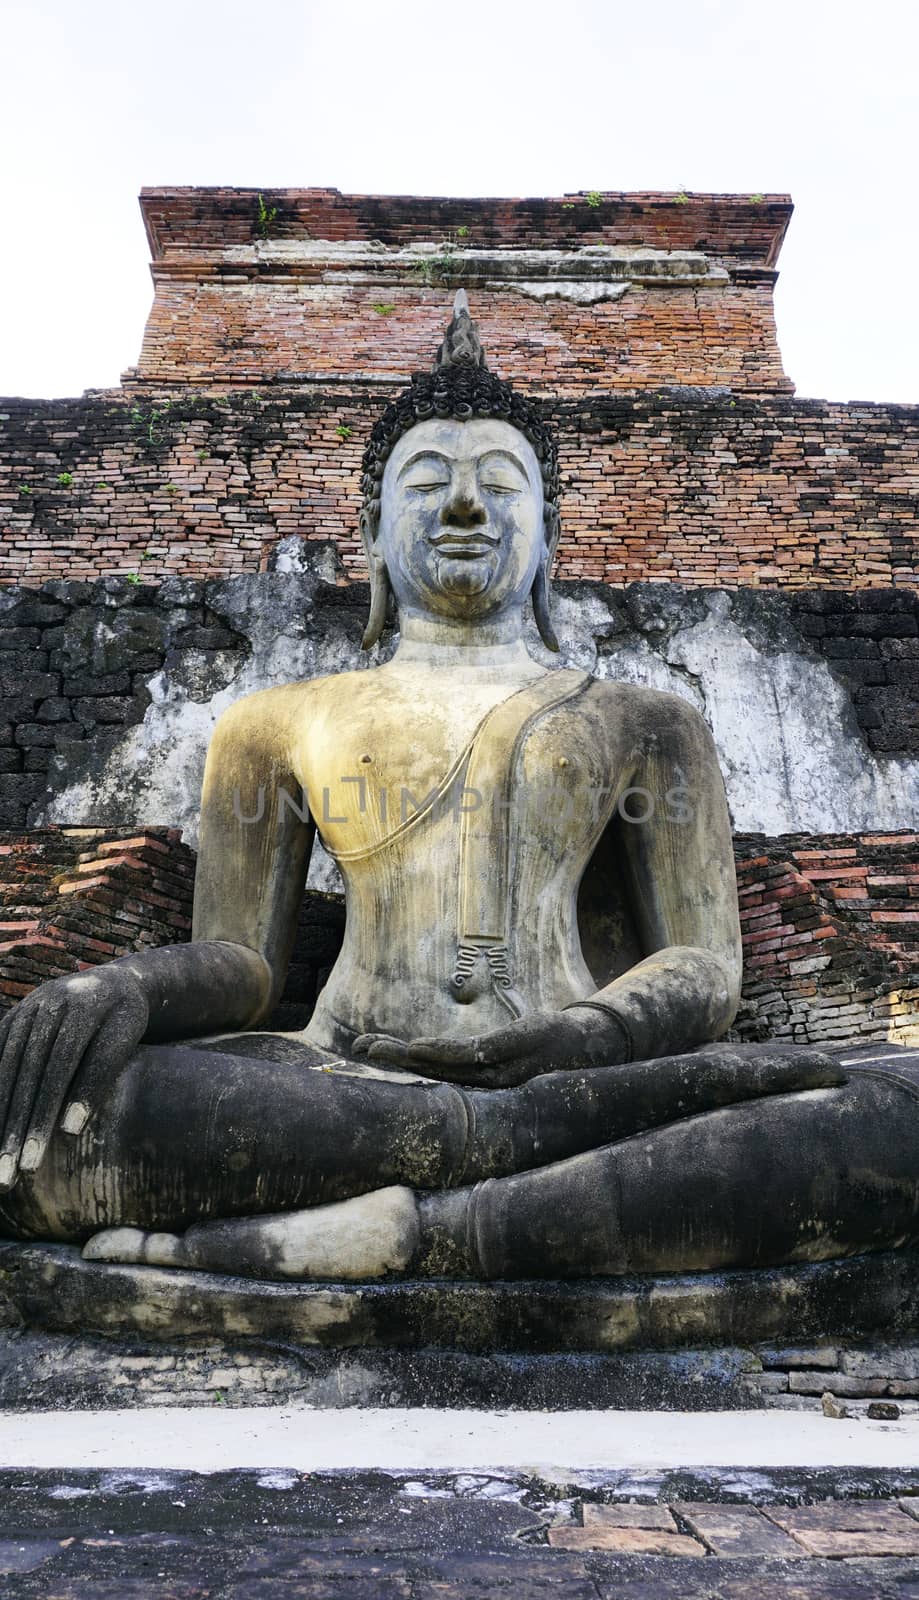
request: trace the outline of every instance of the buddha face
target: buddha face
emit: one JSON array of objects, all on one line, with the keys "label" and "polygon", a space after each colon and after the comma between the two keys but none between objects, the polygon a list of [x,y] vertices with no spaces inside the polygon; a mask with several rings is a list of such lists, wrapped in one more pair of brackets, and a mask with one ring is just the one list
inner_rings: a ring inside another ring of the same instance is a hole
[{"label": "buddha face", "polygon": [[387,462],[383,478],[378,542],[399,607],[469,620],[489,617],[524,603],[545,550],[541,467],[530,444],[516,428],[504,421],[478,418],[467,421],[431,419],[415,425],[399,440]]}]

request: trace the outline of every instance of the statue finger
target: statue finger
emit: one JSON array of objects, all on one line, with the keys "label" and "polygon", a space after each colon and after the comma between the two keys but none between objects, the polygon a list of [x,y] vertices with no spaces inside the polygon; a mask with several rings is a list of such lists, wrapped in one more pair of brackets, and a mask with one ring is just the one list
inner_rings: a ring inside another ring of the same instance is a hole
[{"label": "statue finger", "polygon": [[5,1011],[0,1018],[0,1064],[2,1064],[2,1058],[8,1036],[17,1013],[18,1007],[14,1005]]},{"label": "statue finger", "polygon": [[491,1066],[532,1053],[534,1029],[526,1025],[532,1019],[526,1019],[526,1023],[513,1023],[505,1027],[465,1041],[447,1040],[427,1037],[411,1041],[409,1049],[416,1059],[430,1062],[469,1066]]},{"label": "statue finger", "polygon": [[356,1037],[351,1047],[352,1051],[357,1054],[368,1054],[376,1045],[385,1043],[404,1048],[404,1041],[395,1036],[382,1033],[365,1033]]},{"label": "statue finger", "polygon": [[481,1041],[475,1038],[463,1041],[449,1040],[430,1037],[412,1040],[407,1048],[413,1060],[437,1066],[451,1067],[472,1066],[481,1059],[476,1053]]},{"label": "statue finger", "polygon": [[14,1023],[4,1057],[13,1047],[18,1055],[15,1079],[8,1101],[0,1148],[0,1194],[12,1188],[18,1175],[26,1134],[41,1081],[46,1069],[49,1056],[64,1016],[64,1007],[48,1006],[42,1009],[31,1007],[18,1028]]},{"label": "statue finger", "polygon": [[43,1160],[57,1121],[85,1053],[98,1029],[98,1020],[79,1016],[70,1011],[63,1018],[47,1058],[47,1063],[36,1094],[20,1160],[20,1171],[35,1171]]},{"label": "statue finger", "polygon": [[756,1092],[771,1094],[840,1086],[847,1081],[845,1072],[837,1058],[828,1053],[812,1048],[797,1048],[779,1047],[774,1050],[764,1049],[762,1053],[749,1058],[740,1057],[740,1079],[751,1077]]},{"label": "statue finger", "polygon": [[4,1125],[7,1106],[12,1093],[18,1062],[18,1055],[13,1047],[7,1055],[7,1047],[12,1031],[13,1023],[17,1021],[21,1014],[18,1006],[7,1011],[0,1022],[0,1134]]},{"label": "statue finger", "polygon": [[115,1074],[125,1065],[139,1045],[147,1026],[147,1012],[134,1009],[120,999],[108,1012],[98,1026],[86,1047],[70,1085],[61,1126],[63,1132],[75,1136],[81,1133],[93,1111],[103,1097]]},{"label": "statue finger", "polygon": [[789,1069],[798,1077],[801,1088],[838,1087],[848,1082],[848,1076],[839,1059],[826,1052],[810,1049],[796,1054],[788,1059]]},{"label": "statue finger", "polygon": [[724,1104],[754,1096],[791,1093],[798,1091],[839,1086],[847,1081],[846,1072],[836,1057],[818,1049],[781,1046],[771,1048],[763,1047],[755,1052],[745,1049],[736,1050],[728,1046],[716,1046],[708,1050],[701,1050],[685,1057],[686,1069],[694,1082],[709,1085],[707,1098],[710,1104]]},{"label": "statue finger", "polygon": [[533,1077],[552,1070],[541,1057],[523,1056],[500,1062],[483,1070],[476,1078],[476,1083],[482,1087],[496,1089],[518,1087]]},{"label": "statue finger", "polygon": [[385,1061],[393,1064],[407,1065],[409,1061],[409,1055],[408,1048],[404,1041],[386,1036],[378,1036],[366,1052],[369,1061]]}]

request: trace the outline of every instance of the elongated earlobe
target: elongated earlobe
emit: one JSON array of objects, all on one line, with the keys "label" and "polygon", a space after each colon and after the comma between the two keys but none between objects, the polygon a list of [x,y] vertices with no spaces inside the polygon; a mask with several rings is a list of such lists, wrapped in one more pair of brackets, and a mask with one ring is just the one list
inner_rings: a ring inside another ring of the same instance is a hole
[{"label": "elongated earlobe", "polygon": [[361,644],[362,650],[369,650],[377,643],[383,631],[387,618],[390,589],[389,578],[385,563],[377,552],[369,557],[371,593],[370,613]]},{"label": "elongated earlobe", "polygon": [[533,583],[531,597],[534,616],[541,640],[550,651],[558,652],[560,648],[553,626],[550,605],[550,594],[548,576],[548,557],[540,561]]},{"label": "elongated earlobe", "polygon": [[372,507],[364,506],[360,512],[359,529],[367,561],[371,588],[371,600],[370,613],[361,644],[362,650],[370,650],[378,641],[386,624],[389,607],[390,591],[389,576],[381,553],[376,545],[376,536],[378,528],[379,504],[378,499]]}]

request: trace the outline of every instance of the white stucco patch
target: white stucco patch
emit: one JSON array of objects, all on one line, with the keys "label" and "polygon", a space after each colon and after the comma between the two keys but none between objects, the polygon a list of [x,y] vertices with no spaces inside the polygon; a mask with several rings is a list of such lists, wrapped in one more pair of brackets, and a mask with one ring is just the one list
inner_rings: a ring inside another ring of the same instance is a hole
[{"label": "white stucco patch", "polygon": [[919,762],[874,757],[859,733],[848,694],[823,661],[804,653],[761,649],[733,620],[727,596],[717,596],[705,621],[676,631],[668,642],[653,646],[646,638],[612,650],[602,664],[603,676],[622,678],[679,694],[701,709],[713,731],[722,766],[735,828],[766,833],[895,830],[913,826],[919,810]]},{"label": "white stucco patch", "polygon": [[[601,302],[619,300],[630,287],[629,281],[619,282],[558,280],[548,279],[544,280],[516,280],[513,285],[515,291],[538,301],[550,299],[563,299],[573,303],[590,305]],[[488,288],[501,288],[507,286],[500,283],[488,283]]]},{"label": "white stucco patch", "polygon": [[[554,602],[564,665],[677,693],[699,709],[712,727],[723,768],[734,825],[738,830],[768,833],[891,830],[913,827],[919,812],[919,761],[874,756],[863,740],[846,687],[834,677],[825,661],[792,635],[779,637],[726,591],[696,592],[682,622],[680,591],[662,589],[659,613],[652,603],[629,622],[621,592],[580,583],[563,589]],[[218,715],[237,698],[268,686],[375,664],[361,654],[354,619],[333,606],[312,611],[311,579],[292,552],[283,557],[288,571],[223,581],[219,588],[220,611],[250,645],[233,678],[208,698],[193,699],[186,688],[187,666],[167,667],[149,679],[152,701],[141,724],[125,731],[112,752],[85,776],[75,777],[29,819],[34,824],[160,824],[180,827],[189,843],[196,839],[199,797],[206,748]],[[338,871],[318,845],[309,877],[313,887],[339,888]],[[538,644],[533,627],[528,635],[535,656],[548,666],[560,663]]]}]

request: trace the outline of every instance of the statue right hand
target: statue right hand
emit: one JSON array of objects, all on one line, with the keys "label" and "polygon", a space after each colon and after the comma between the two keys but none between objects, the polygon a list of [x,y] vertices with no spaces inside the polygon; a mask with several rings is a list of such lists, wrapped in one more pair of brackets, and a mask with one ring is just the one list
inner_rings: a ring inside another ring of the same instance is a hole
[{"label": "statue right hand", "polygon": [[59,1117],[64,1131],[75,1135],[81,1132],[93,1108],[94,1093],[126,1062],[146,1033],[150,1009],[138,977],[117,962],[43,983],[0,1020],[0,1195],[13,1187],[20,1171],[32,1172],[40,1165]]}]

